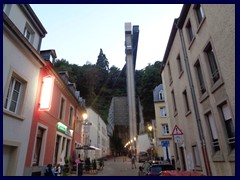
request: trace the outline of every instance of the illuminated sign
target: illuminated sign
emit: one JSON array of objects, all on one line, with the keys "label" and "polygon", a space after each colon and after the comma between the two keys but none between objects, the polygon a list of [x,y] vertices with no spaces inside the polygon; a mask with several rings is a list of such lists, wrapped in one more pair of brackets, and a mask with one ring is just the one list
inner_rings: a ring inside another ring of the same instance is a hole
[{"label": "illuminated sign", "polygon": [[43,82],[42,87],[40,100],[40,104],[39,111],[46,111],[50,110],[51,107],[52,95],[54,83],[54,77],[49,75],[44,77],[43,78]]},{"label": "illuminated sign", "polygon": [[67,126],[63,124],[60,122],[58,122],[57,125],[57,129],[62,132],[65,133],[66,129],[67,131]]},{"label": "illuminated sign", "polygon": [[57,125],[57,130],[69,136],[72,136],[73,134],[73,130],[69,129],[67,126],[60,122],[58,122]]}]

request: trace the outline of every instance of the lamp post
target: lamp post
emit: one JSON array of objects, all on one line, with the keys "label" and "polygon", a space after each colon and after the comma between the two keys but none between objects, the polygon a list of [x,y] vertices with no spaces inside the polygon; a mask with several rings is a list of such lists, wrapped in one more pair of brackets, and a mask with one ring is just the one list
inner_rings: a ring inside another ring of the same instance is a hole
[{"label": "lamp post", "polygon": [[153,140],[153,128],[150,124],[148,127],[149,132],[150,130],[151,144],[151,148],[150,146],[151,150],[151,160],[153,160],[153,151],[154,147]]},{"label": "lamp post", "polygon": [[134,142],[134,153],[136,156],[136,138],[135,136],[133,140]]},{"label": "lamp post", "polygon": [[[90,122],[88,122],[88,115],[87,113],[83,113],[82,118],[83,116],[83,129],[84,127],[83,136],[84,136],[83,140],[83,144],[88,146],[89,145],[90,145],[89,139],[90,129],[90,125],[92,125],[92,123]],[[85,155],[84,159],[86,159],[88,155],[88,150],[85,149],[84,151],[84,155]]]}]

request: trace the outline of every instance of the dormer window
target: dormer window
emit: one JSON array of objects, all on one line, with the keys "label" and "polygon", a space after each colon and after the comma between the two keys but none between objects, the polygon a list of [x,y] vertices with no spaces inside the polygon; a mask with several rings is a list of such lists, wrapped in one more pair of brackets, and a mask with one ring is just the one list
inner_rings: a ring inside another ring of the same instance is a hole
[{"label": "dormer window", "polygon": [[23,34],[26,39],[32,44],[33,44],[34,35],[34,31],[33,30],[27,22],[24,29],[24,33]]},{"label": "dormer window", "polygon": [[30,38],[31,34],[30,31],[26,28],[25,27],[24,35],[30,42]]},{"label": "dormer window", "polygon": [[164,101],[164,94],[163,90],[160,90],[159,95],[159,99],[160,101]]}]

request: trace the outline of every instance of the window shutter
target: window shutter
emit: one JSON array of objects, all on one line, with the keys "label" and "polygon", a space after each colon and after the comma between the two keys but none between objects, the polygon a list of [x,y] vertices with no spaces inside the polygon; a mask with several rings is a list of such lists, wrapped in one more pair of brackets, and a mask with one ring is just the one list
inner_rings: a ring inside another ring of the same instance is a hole
[{"label": "window shutter", "polygon": [[208,117],[210,126],[211,128],[212,133],[213,137],[213,139],[218,139],[218,137],[216,127],[212,114],[210,113]]},{"label": "window shutter", "polygon": [[226,104],[222,106],[222,110],[225,121],[231,119],[232,118],[231,115],[230,110],[227,104]]}]

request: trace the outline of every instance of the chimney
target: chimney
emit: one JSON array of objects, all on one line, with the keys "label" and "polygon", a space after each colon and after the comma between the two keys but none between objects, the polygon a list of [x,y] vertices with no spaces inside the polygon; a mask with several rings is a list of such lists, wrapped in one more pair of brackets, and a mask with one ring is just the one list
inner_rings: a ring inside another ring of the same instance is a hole
[{"label": "chimney", "polygon": [[40,51],[40,54],[44,60],[49,61],[50,61],[53,65],[57,56],[56,55],[56,54],[55,50],[51,49],[53,50],[44,50]]},{"label": "chimney", "polygon": [[58,73],[64,82],[68,85],[68,80],[69,76],[67,71],[62,71],[58,72]]}]

